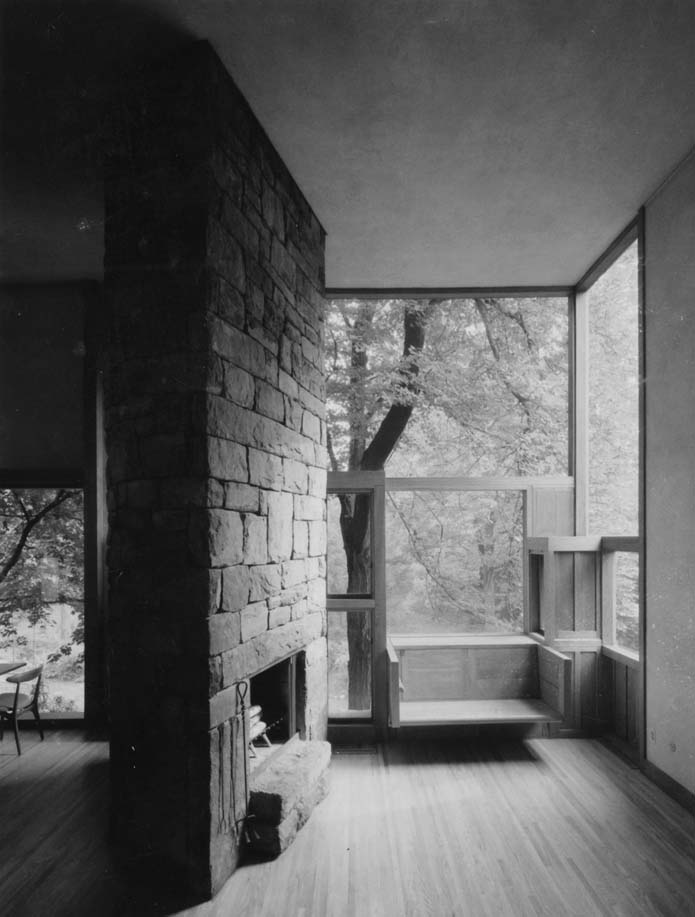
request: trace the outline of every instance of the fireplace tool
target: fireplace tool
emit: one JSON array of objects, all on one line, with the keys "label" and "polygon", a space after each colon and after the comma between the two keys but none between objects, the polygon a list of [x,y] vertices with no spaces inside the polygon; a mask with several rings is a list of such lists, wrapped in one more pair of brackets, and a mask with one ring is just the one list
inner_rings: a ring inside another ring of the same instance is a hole
[{"label": "fireplace tool", "polygon": [[[241,720],[243,756],[244,792],[244,815],[240,818],[235,820],[235,828],[239,830],[239,824],[243,825],[245,835],[248,841],[248,827],[245,823],[249,817],[248,813],[249,799],[248,776],[248,756],[247,752],[248,744],[246,721],[246,700],[249,688],[248,682],[242,681],[236,683],[237,712],[235,717],[237,721]],[[232,787],[234,812],[236,812],[236,805],[234,776],[235,768],[232,766]]]}]

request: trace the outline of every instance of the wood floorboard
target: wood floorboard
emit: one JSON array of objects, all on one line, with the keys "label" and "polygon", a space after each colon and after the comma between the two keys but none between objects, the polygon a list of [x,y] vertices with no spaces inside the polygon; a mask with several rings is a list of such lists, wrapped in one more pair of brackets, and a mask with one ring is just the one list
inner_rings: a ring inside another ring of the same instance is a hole
[{"label": "wood floorboard", "polygon": [[333,754],[331,791],[288,850],[275,861],[242,865],[213,902],[186,909],[128,884],[108,847],[108,745],[66,732],[50,734],[43,743],[29,733],[21,759],[11,753],[8,741],[0,744],[0,913],[5,917],[150,917],[174,914],[191,917],[464,917],[695,917],[695,819],[629,764],[596,741],[569,739],[496,740],[472,737],[459,741],[402,742],[349,754]]}]

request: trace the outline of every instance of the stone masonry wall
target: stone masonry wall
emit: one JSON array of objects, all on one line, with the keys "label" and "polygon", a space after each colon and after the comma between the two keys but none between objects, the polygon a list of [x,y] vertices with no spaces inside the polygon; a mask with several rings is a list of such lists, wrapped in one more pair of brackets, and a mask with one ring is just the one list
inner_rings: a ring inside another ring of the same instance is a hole
[{"label": "stone masonry wall", "polygon": [[198,43],[130,85],[118,103],[106,179],[106,282],[110,329],[106,394],[109,515],[109,575],[112,735],[111,749],[116,837],[131,854],[178,865],[190,889],[206,896],[218,889],[236,865],[240,825],[245,813],[242,730],[236,685],[260,669],[302,648],[306,651],[306,699],[301,718],[308,738],[324,738],[326,729],[325,552],[325,435],[322,349],[323,230],[245,102],[207,43]]}]

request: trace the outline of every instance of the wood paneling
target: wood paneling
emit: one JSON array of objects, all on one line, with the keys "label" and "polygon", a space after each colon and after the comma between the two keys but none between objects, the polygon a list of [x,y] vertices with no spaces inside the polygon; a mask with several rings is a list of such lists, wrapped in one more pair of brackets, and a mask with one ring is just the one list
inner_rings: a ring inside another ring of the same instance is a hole
[{"label": "wood paneling", "polygon": [[615,734],[620,738],[627,739],[628,732],[627,719],[627,668],[623,665],[619,663],[613,663],[614,678],[613,685],[614,689],[613,702],[613,726]]},{"label": "wood paneling", "polygon": [[528,505],[528,535],[533,536],[572,535],[574,530],[574,485],[570,478],[570,483],[562,485],[548,486],[535,485],[531,488]]},{"label": "wood paneling", "polygon": [[472,700],[539,697],[537,647],[532,643],[526,647],[473,647],[404,650],[401,657],[401,677],[404,687],[403,701],[421,701],[467,699]]},{"label": "wood paneling", "polygon": [[559,653],[546,646],[538,645],[539,680],[540,696],[543,701],[562,714],[569,711],[569,705],[571,694],[571,680],[572,662],[570,657]]},{"label": "wood paneling", "polygon": [[573,555],[574,559],[574,625],[572,629],[576,631],[597,631],[599,619],[597,563],[600,554],[587,552],[578,552]]}]

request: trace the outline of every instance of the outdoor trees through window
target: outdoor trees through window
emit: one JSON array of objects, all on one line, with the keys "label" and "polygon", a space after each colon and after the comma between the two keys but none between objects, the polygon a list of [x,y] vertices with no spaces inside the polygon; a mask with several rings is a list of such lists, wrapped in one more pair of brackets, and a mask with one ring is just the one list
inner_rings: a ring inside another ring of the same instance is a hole
[{"label": "outdoor trees through window", "polygon": [[[604,535],[636,535],[638,530],[639,446],[639,319],[638,244],[635,240],[589,289],[589,525],[592,533]],[[639,560],[637,554],[623,554],[617,567],[616,586],[616,643],[635,652],[638,648],[639,588]]]},{"label": "outdoor trees through window", "polygon": [[[568,474],[568,306],[566,298],[483,298],[472,299],[334,300],[327,311],[327,399],[329,460],[332,471],[386,470],[389,476],[507,477]],[[388,494],[387,592],[392,625],[410,630],[514,630],[520,627],[522,602],[520,555],[523,537],[523,511],[520,492]],[[345,555],[345,595],[364,594],[361,578],[366,546],[365,495],[353,494],[340,499],[340,548]],[[351,689],[363,680],[366,615],[347,615],[346,628],[350,706],[368,707],[368,698]],[[417,588],[403,589],[405,567],[418,577]]]},{"label": "outdoor trees through window", "polygon": [[389,602],[389,628],[396,633],[519,632],[523,629],[523,494],[518,491],[413,491],[389,492],[386,503],[386,533],[388,548],[386,585]]},{"label": "outdoor trees through window", "polygon": [[389,475],[459,475],[464,476],[566,474],[568,463],[568,315],[566,298],[502,299],[485,298],[453,300],[337,300],[330,302],[327,315],[327,348],[329,455],[332,471],[387,469]]},{"label": "outdoor trees through window", "polygon": [[78,489],[0,489],[0,655],[4,659],[25,661],[29,665],[45,663],[44,692],[40,707],[48,712],[82,713],[84,709],[84,631],[83,492]]}]

